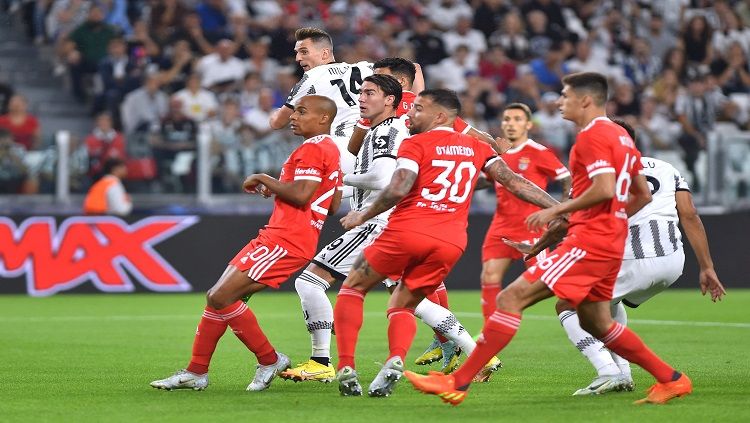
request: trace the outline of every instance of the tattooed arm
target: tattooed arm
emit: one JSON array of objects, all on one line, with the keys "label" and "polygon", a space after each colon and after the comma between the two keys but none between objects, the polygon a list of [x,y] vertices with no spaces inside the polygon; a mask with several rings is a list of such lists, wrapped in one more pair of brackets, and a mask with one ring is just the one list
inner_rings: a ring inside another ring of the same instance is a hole
[{"label": "tattooed arm", "polygon": [[547,193],[536,185],[511,170],[503,160],[500,158],[493,162],[485,169],[485,173],[504,186],[512,193],[523,200],[543,208],[553,207],[559,203]]},{"label": "tattooed arm", "polygon": [[404,197],[409,193],[417,177],[417,173],[403,168],[395,171],[389,185],[385,188],[368,209],[360,212],[354,211],[349,212],[341,221],[343,227],[348,230],[357,226],[393,207]]}]

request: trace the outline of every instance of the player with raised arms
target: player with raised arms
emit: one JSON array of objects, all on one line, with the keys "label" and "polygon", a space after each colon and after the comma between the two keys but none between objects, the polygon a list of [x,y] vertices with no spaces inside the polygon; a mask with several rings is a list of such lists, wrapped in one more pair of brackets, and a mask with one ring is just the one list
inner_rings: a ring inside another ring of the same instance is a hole
[{"label": "player with raised arms", "polygon": [[290,359],[285,355],[276,351],[261,329],[253,312],[242,300],[268,287],[277,288],[293,274],[309,262],[315,252],[320,232],[326,218],[337,210],[341,201],[339,152],[329,133],[337,112],[336,103],[325,97],[310,94],[299,99],[290,118],[292,132],[304,138],[304,142],[294,150],[284,164],[278,180],[265,174],[250,175],[243,183],[244,190],[251,194],[261,194],[266,197],[275,196],[273,212],[267,225],[231,261],[218,281],[207,293],[207,304],[200,319],[194,340],[191,360],[187,367],[164,379],[151,382],[152,387],[165,390],[180,389],[204,390],[208,385],[209,362],[218,342],[228,327],[258,359],[258,366],[253,380],[247,387],[248,392],[265,390],[277,374],[290,366]]}]

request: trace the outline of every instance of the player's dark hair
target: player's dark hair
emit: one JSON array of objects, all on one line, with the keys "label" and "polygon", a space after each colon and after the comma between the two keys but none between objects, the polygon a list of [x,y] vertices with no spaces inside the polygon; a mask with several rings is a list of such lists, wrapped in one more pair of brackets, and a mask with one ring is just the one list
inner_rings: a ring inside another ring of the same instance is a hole
[{"label": "player's dark hair", "polygon": [[591,96],[597,106],[602,106],[606,103],[608,91],[608,85],[606,77],[600,73],[592,72],[580,72],[564,76],[562,79],[562,84],[570,86],[575,92],[585,92]]},{"label": "player's dark hair", "polygon": [[503,113],[508,110],[519,110],[523,111],[527,118],[527,120],[531,120],[532,113],[530,109],[526,104],[520,103],[512,103],[508,105],[503,109]]},{"label": "player's dark hair", "polygon": [[411,85],[414,81],[416,73],[416,67],[411,61],[398,57],[389,57],[376,61],[373,65],[373,69],[385,68],[389,69],[392,74],[405,77]]},{"label": "player's dark hair", "polygon": [[612,119],[612,121],[626,130],[626,131],[633,141],[636,141],[636,133],[633,127],[624,121],[620,119]]},{"label": "player's dark hair", "polygon": [[447,109],[456,117],[461,111],[461,106],[460,101],[455,91],[446,89],[429,89],[421,92],[418,96],[424,97],[428,97],[435,103]]},{"label": "player's dark hair", "polygon": [[324,43],[328,47],[332,49],[333,45],[331,36],[325,31],[321,29],[313,27],[303,27],[305,28],[300,28],[295,31],[295,40],[300,41],[310,39],[316,44],[320,43]]},{"label": "player's dark hair", "polygon": [[119,158],[111,158],[106,160],[103,166],[103,173],[104,175],[111,174],[113,170],[117,167],[122,166],[126,164],[125,161]]},{"label": "player's dark hair", "polygon": [[370,82],[378,86],[386,96],[394,96],[393,108],[396,109],[400,104],[402,97],[402,88],[399,82],[392,75],[374,74],[364,78],[363,82]]}]

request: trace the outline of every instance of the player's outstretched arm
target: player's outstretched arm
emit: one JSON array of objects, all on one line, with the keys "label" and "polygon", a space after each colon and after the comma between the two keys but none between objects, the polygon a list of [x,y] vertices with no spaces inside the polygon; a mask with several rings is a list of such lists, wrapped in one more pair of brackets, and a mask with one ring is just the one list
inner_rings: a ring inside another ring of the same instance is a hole
[{"label": "player's outstretched arm", "polygon": [[287,105],[283,105],[272,113],[269,119],[269,124],[272,128],[277,130],[285,127],[289,124],[291,116],[294,110]]},{"label": "player's outstretched arm", "polygon": [[411,91],[416,94],[420,93],[424,90],[426,86],[423,71],[420,64],[414,62],[415,70],[416,70],[414,80]]},{"label": "player's outstretched arm", "polygon": [[675,195],[679,220],[682,225],[689,242],[697,257],[700,270],[699,282],[702,294],[710,293],[712,301],[721,300],[721,298],[726,292],[715,271],[708,244],[706,232],[692,200],[692,196],[689,191],[677,191]]},{"label": "player's outstretched arm", "polygon": [[345,185],[352,186],[360,189],[369,190],[381,190],[388,186],[396,167],[396,160],[391,157],[379,157],[374,160],[368,172],[359,174],[348,174],[344,175],[343,181]]},{"label": "player's outstretched arm", "polygon": [[249,193],[255,193],[258,186],[262,184],[271,192],[283,201],[298,207],[302,207],[309,203],[312,197],[320,184],[320,181],[306,179],[296,180],[288,183],[280,181],[266,174],[255,174],[246,178],[243,184],[243,189]]},{"label": "player's outstretched arm", "polygon": [[497,159],[489,167],[485,169],[485,173],[493,179],[506,187],[511,192],[519,198],[542,208],[548,208],[559,204],[559,202],[553,198],[547,193],[536,185],[523,177],[512,171],[502,159]]},{"label": "player's outstretched arm", "polygon": [[603,173],[594,176],[592,179],[592,185],[578,197],[576,198],[536,212],[527,217],[526,224],[530,230],[540,230],[548,223],[555,218],[580,210],[587,209],[598,203],[612,199],[615,195],[615,173]]},{"label": "player's outstretched arm", "polygon": [[358,126],[355,126],[351,137],[348,144],[347,149],[353,155],[357,156],[362,145],[367,132],[367,130]]},{"label": "player's outstretched arm", "polygon": [[409,193],[417,177],[417,173],[406,169],[398,169],[394,173],[389,184],[380,194],[369,208],[361,212],[352,211],[341,219],[342,226],[348,230],[353,228],[382,213],[392,208],[403,198]]},{"label": "player's outstretched arm", "polygon": [[628,202],[626,206],[626,212],[628,217],[632,216],[652,201],[652,196],[646,179],[644,175],[638,174],[631,185],[629,193]]}]

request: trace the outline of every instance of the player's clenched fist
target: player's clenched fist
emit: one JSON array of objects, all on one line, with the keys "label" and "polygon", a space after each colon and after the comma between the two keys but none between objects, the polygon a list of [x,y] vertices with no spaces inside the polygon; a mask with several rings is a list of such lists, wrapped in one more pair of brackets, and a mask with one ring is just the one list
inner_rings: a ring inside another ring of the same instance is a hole
[{"label": "player's clenched fist", "polygon": [[349,230],[364,223],[363,213],[355,211],[350,211],[347,215],[343,217],[340,221],[343,227],[347,230]]}]

